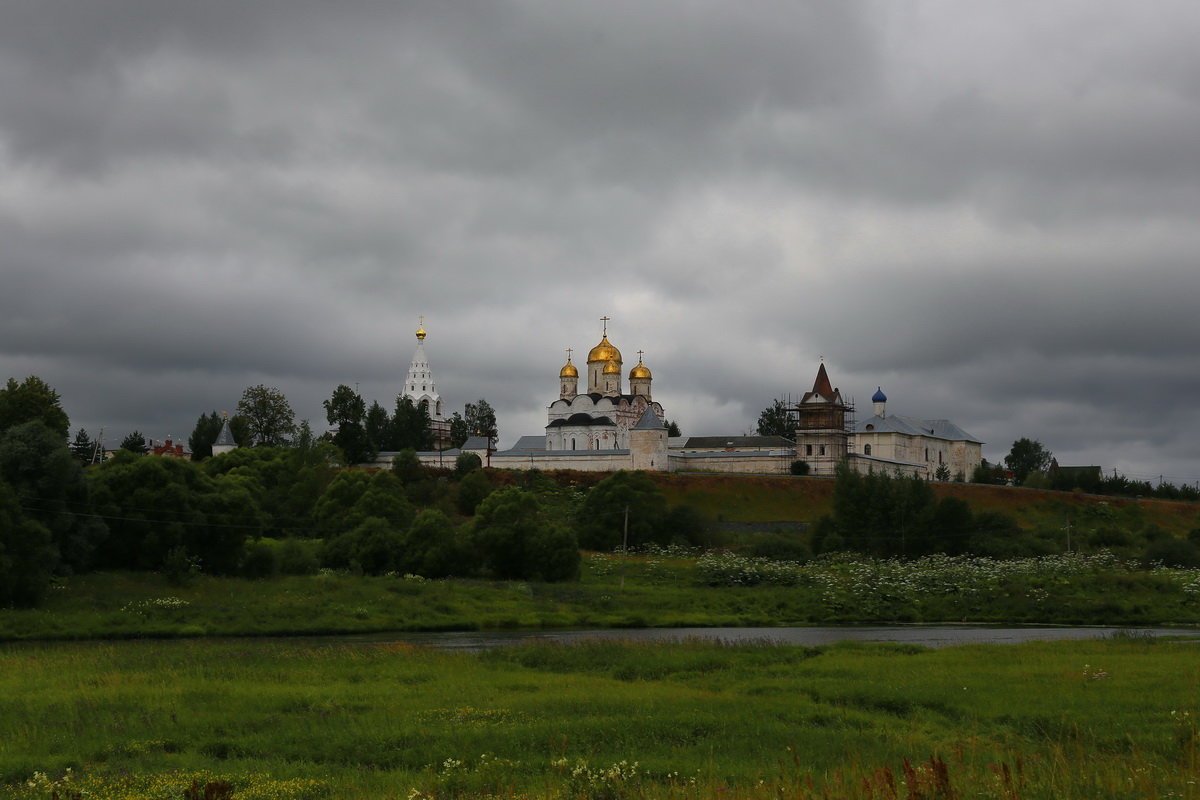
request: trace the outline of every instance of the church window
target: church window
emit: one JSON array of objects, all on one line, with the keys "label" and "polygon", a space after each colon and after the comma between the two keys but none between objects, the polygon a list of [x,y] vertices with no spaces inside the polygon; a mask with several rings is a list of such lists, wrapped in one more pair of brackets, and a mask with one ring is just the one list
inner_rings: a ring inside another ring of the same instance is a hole
[{"label": "church window", "polygon": [[938,454],[938,458],[939,464],[943,464],[943,455],[940,451]]},{"label": "church window", "polygon": [[576,448],[576,441],[573,437],[571,440],[571,450],[575,450]]},{"label": "church window", "polygon": [[819,455],[823,456],[826,455],[826,449],[824,445],[819,446]]},{"label": "church window", "polygon": [[806,455],[809,456],[813,455],[813,449],[811,443],[810,445],[806,445]]},{"label": "church window", "polygon": [[872,447],[869,443],[864,446],[864,455],[868,455],[868,456],[872,454]]},{"label": "church window", "polygon": [[929,449],[925,447],[925,460],[929,462]]}]

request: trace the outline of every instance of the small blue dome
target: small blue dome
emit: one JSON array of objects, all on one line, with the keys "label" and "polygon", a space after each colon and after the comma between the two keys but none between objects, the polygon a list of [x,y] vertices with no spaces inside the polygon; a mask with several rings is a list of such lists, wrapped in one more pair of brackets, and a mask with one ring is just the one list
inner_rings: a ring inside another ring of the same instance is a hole
[{"label": "small blue dome", "polygon": [[881,387],[877,387],[877,391],[872,398],[872,402],[886,402],[888,397],[882,392]]}]

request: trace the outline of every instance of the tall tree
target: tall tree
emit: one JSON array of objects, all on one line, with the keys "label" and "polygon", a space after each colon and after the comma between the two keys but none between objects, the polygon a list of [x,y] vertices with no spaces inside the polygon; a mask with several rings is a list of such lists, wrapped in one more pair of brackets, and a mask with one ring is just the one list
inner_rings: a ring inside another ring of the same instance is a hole
[{"label": "tall tree", "polygon": [[1043,472],[1050,467],[1052,455],[1039,441],[1023,437],[1014,442],[1009,454],[1005,458],[1005,464],[1013,473],[1015,485],[1024,485],[1031,474],[1037,472]]},{"label": "tall tree", "polygon": [[433,446],[433,439],[427,407],[414,404],[410,398],[403,397],[398,399],[396,410],[392,420],[393,442],[397,450],[429,451]]},{"label": "tall tree", "polygon": [[286,446],[295,430],[294,413],[285,396],[277,388],[260,385],[246,388],[237,406],[237,412],[246,419],[254,446]]},{"label": "tall tree", "polygon": [[69,434],[69,418],[61,406],[58,393],[37,376],[30,376],[20,383],[9,377],[6,387],[0,390],[0,432],[27,422],[37,420],[56,433],[65,443]]},{"label": "tall tree", "polygon": [[772,404],[761,412],[757,424],[757,433],[762,436],[780,436],[791,439],[795,438],[796,424],[792,421],[788,406],[776,398]]},{"label": "tall tree", "polygon": [[372,403],[366,413],[364,425],[366,436],[375,451],[393,451],[399,449],[396,445],[393,430],[392,421],[386,409],[376,401]]},{"label": "tall tree", "polygon": [[219,434],[223,425],[223,419],[215,410],[208,414],[200,415],[188,440],[189,447],[194,461],[199,461],[212,456],[212,446]]},{"label": "tall tree", "polygon": [[124,437],[118,448],[138,454],[146,454],[149,450],[145,436],[139,431],[135,430]]},{"label": "tall tree", "polygon": [[471,434],[471,430],[462,415],[458,412],[454,412],[449,421],[449,430],[450,444],[452,448],[459,448],[468,439]]},{"label": "tall tree", "polygon": [[70,450],[77,460],[84,464],[90,464],[95,454],[96,443],[92,440],[87,432],[84,428],[80,428],[70,446]]},{"label": "tall tree", "polygon": [[331,397],[323,402],[329,424],[337,428],[332,441],[342,451],[346,464],[356,464],[371,460],[376,452],[364,426],[366,410],[365,402],[360,395],[348,386],[343,384],[336,387]]},{"label": "tall tree", "polygon": [[464,418],[470,435],[497,435],[497,422],[494,410],[484,398],[480,398],[474,403],[465,403]]},{"label": "tall tree", "polygon": [[679,437],[682,435],[679,427],[676,421],[668,420],[666,421],[667,435],[670,437]]}]

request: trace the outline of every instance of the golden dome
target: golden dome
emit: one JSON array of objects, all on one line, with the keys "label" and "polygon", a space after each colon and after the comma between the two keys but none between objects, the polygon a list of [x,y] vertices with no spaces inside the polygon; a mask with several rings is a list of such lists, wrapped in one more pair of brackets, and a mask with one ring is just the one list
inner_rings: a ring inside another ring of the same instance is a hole
[{"label": "golden dome", "polygon": [[601,361],[616,362],[621,363],[621,355],[618,349],[609,342],[606,335],[604,335],[601,342],[590,350],[587,360],[590,363]]},{"label": "golden dome", "polygon": [[630,380],[643,379],[653,379],[650,370],[644,364],[639,361],[639,364],[632,368],[629,376]]},{"label": "golden dome", "polygon": [[427,334],[425,330],[423,326],[419,326],[416,332],[416,339],[423,341]]},{"label": "golden dome", "polygon": [[602,369],[602,374],[607,375],[611,374],[620,375],[620,366],[618,361],[608,361]]},{"label": "golden dome", "polygon": [[578,370],[569,359],[568,362],[564,365],[560,371],[560,378],[578,378]]}]

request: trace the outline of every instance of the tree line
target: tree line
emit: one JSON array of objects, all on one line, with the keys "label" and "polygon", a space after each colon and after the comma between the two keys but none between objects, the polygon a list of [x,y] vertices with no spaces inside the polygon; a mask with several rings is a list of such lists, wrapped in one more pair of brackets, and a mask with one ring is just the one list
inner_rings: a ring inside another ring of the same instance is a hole
[{"label": "tree line", "polygon": [[[123,452],[90,467],[66,444],[69,422],[56,392],[35,376],[0,390],[0,605],[37,605],[55,577],[101,569],[155,570],[182,581],[197,572],[254,577],[284,572],[312,572],[321,567],[366,574],[409,573],[431,578],[452,576],[557,581],[578,577],[580,545],[601,548],[700,540],[707,527],[694,511],[670,508],[647,476],[619,472],[589,490],[565,488],[537,472],[522,474],[516,486],[497,485],[472,452],[459,454],[451,469],[426,469],[412,448],[400,450],[389,469],[370,472],[346,467],[347,457],[336,441],[316,436],[306,422],[289,428],[287,414],[274,414],[265,425],[252,406],[238,409],[252,435],[277,437],[275,443],[241,448],[199,461]],[[343,422],[355,423],[359,402],[340,386],[327,406]],[[363,410],[363,431],[388,437],[383,421],[369,426],[370,409]],[[489,409],[483,401],[473,404],[476,424],[487,424]],[[398,415],[385,415],[393,427]],[[215,415],[203,415],[211,427]]]}]

